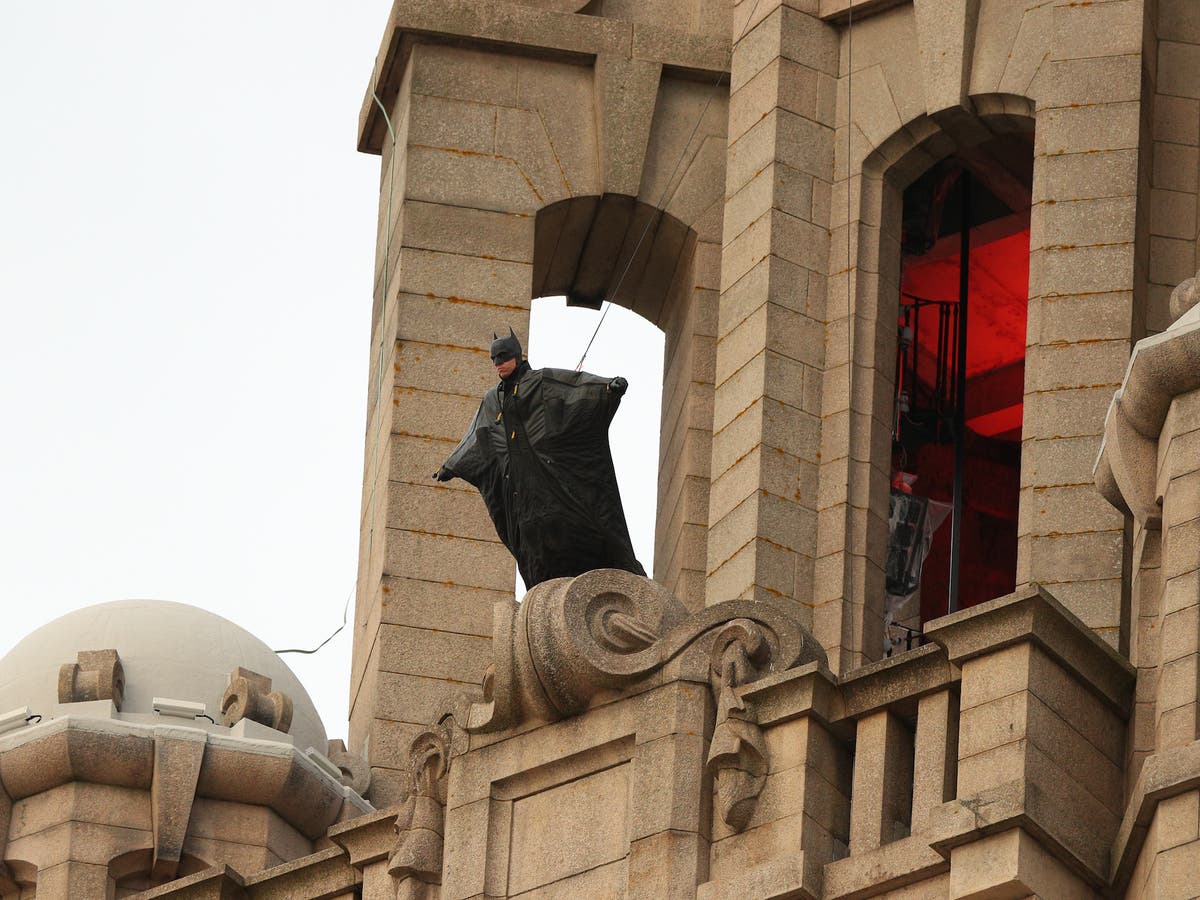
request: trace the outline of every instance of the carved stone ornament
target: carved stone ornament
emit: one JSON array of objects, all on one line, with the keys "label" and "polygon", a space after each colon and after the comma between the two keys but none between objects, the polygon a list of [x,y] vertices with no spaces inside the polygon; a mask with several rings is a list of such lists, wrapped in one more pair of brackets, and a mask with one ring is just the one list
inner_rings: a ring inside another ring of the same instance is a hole
[{"label": "carved stone ornament", "polygon": [[734,830],[740,830],[747,824],[766,781],[768,758],[764,737],[753,711],[740,697],[736,689],[760,678],[760,667],[769,662],[769,647],[760,626],[746,619],[737,619],[724,626],[715,637],[710,655],[710,679],[717,706],[715,725],[706,766],[717,783],[718,810],[723,820]]},{"label": "carved stone ornament", "polygon": [[1094,477],[1100,493],[1122,512],[1132,514],[1143,528],[1156,529],[1161,527],[1162,501],[1157,483],[1158,461],[1158,440],[1174,398],[1200,388],[1200,274],[1179,284],[1170,298],[1170,310],[1177,320],[1162,333],[1142,339],[1135,344],[1121,388],[1116,391],[1106,417],[1103,441],[1094,471]]},{"label": "carved stone ornament", "polygon": [[717,704],[717,718],[707,766],[717,779],[722,818],[735,829],[745,825],[765,781],[768,754],[753,714],[738,697],[736,688],[770,674],[815,661],[826,664],[825,652],[782,601],[728,601],[691,614],[679,600],[654,581],[619,570],[604,569],[539,584],[518,604],[496,604],[493,643],[495,660],[483,683],[484,701],[471,704],[466,729],[469,733],[501,730],[532,720],[553,721],[581,713],[601,694],[632,689],[648,680],[674,660],[696,653],[712,685]]},{"label": "carved stone ornament", "polygon": [[348,750],[343,740],[339,739],[328,740],[326,756],[341,772],[340,782],[361,796],[365,796],[370,786],[371,772],[369,765],[363,757]]},{"label": "carved stone ornament", "polygon": [[408,789],[396,820],[397,844],[389,857],[388,870],[397,883],[397,899],[414,900],[434,896],[428,886],[441,884],[444,812],[451,753],[450,725],[444,722],[420,734],[412,741],[407,767]]},{"label": "carved stone ornament", "polygon": [[268,677],[239,666],[230,673],[229,682],[221,702],[222,722],[227,728],[244,719],[249,719],[284,733],[290,730],[293,711],[292,699],[285,693],[271,690],[272,680]]},{"label": "carved stone ornament", "polygon": [[111,700],[118,712],[122,706],[125,684],[123,667],[116,649],[78,651],[77,662],[64,664],[60,668],[58,684],[58,703],[84,702],[98,700]]}]

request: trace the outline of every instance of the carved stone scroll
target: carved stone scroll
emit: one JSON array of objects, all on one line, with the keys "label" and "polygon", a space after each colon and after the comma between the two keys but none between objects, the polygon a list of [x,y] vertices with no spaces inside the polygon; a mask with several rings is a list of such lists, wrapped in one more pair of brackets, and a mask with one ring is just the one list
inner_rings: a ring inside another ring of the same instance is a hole
[{"label": "carved stone scroll", "polygon": [[293,711],[292,699],[283,692],[271,690],[272,683],[271,678],[238,666],[229,676],[229,684],[223,696],[221,705],[222,723],[229,728],[243,719],[249,719],[284,733],[290,730]]},{"label": "carved stone scroll", "polygon": [[443,855],[444,814],[451,749],[450,725],[441,724],[418,735],[411,744],[407,769],[409,787],[396,820],[397,845],[389,857],[388,871],[397,881],[397,897],[403,900],[415,900],[435,896],[429,886],[440,885]]},{"label": "carved stone scroll", "polygon": [[116,649],[78,651],[77,662],[64,664],[60,667],[58,685],[58,703],[84,702],[109,699],[119,711],[123,700],[125,681],[123,668]]},{"label": "carved stone scroll", "polygon": [[576,577],[546,581],[529,592],[521,604],[497,604],[494,628],[494,666],[484,681],[484,702],[472,704],[465,729],[470,732],[494,731],[532,720],[553,721],[581,713],[601,692],[627,690],[661,670],[668,662],[693,649],[704,654],[724,627],[735,620],[745,620],[738,628],[753,629],[759,642],[748,664],[735,664],[737,679],[752,671],[756,678],[826,657],[823,650],[781,601],[728,601],[691,615],[682,602],[652,580],[619,570],[600,569]]}]

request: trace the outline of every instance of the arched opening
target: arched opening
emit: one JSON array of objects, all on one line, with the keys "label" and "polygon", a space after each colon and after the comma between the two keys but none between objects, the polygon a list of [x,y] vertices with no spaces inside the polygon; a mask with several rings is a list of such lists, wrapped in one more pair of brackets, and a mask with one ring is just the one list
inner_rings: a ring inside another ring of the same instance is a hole
[{"label": "arched opening", "polygon": [[1013,591],[1016,582],[1026,331],[1029,284],[1030,209],[1033,161],[1032,134],[1005,134],[953,154],[932,165],[903,191],[893,417],[885,619],[891,648],[912,646],[922,623]]},{"label": "arched opening", "polygon": [[595,329],[604,300],[612,304],[582,367],[588,371],[627,377],[631,386],[610,434],[627,519],[638,556],[650,574],[694,609],[704,606],[704,559],[708,504],[708,459],[711,436],[712,361],[714,357],[719,247],[699,240],[695,231],[677,218],[632,197],[612,194],[571,198],[546,207],[536,215],[532,297],[543,298],[533,305],[530,326],[530,352],[533,365],[575,368]]},{"label": "arched opening", "polygon": [[[655,547],[655,520],[657,509],[657,481],[664,337],[662,331],[637,314],[619,306],[604,311],[568,305],[565,297],[547,297],[534,300],[530,314],[528,355],[532,367],[575,369],[582,359],[583,369],[603,376],[624,376],[631,385],[609,430],[609,439],[627,522],[636,555],[648,572],[653,571]],[[516,577],[517,598],[523,596],[524,586],[518,573]]]}]

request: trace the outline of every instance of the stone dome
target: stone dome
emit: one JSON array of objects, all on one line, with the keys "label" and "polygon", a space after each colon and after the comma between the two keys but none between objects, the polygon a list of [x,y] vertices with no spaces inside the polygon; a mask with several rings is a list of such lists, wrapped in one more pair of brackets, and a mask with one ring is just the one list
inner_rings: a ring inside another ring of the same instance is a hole
[{"label": "stone dome", "polygon": [[57,702],[58,671],[64,663],[74,663],[80,650],[116,649],[124,666],[125,690],[121,714],[153,714],[153,696],[206,703],[207,713],[219,723],[222,697],[231,671],[238,665],[272,678],[272,689],[289,694],[293,702],[293,718],[290,733],[301,752],[311,746],[324,753],[327,747],[326,731],[307,691],[283,660],[256,636],[219,615],[187,604],[153,600],[127,600],[100,604],[73,611],[31,632],[0,660],[0,712],[24,706],[43,714]]}]

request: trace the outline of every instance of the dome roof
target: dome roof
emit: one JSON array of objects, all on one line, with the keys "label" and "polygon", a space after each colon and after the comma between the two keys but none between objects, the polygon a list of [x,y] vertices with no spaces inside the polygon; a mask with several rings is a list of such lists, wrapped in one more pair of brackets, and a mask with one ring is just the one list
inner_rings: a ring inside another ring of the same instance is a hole
[{"label": "dome roof", "polygon": [[219,615],[189,605],[157,600],[127,600],[94,605],[67,614],[26,635],[0,662],[0,712],[23,706],[43,713],[57,702],[58,671],[63,664],[75,662],[79,650],[117,649],[124,669],[125,690],[121,713],[153,714],[152,697],[204,702],[209,715],[220,722],[221,702],[231,670],[240,665],[272,679],[272,689],[287,693],[293,701],[292,735],[300,751],[310,746],[324,753],[328,742],[323,724],[306,690],[282,659],[256,636]]}]

